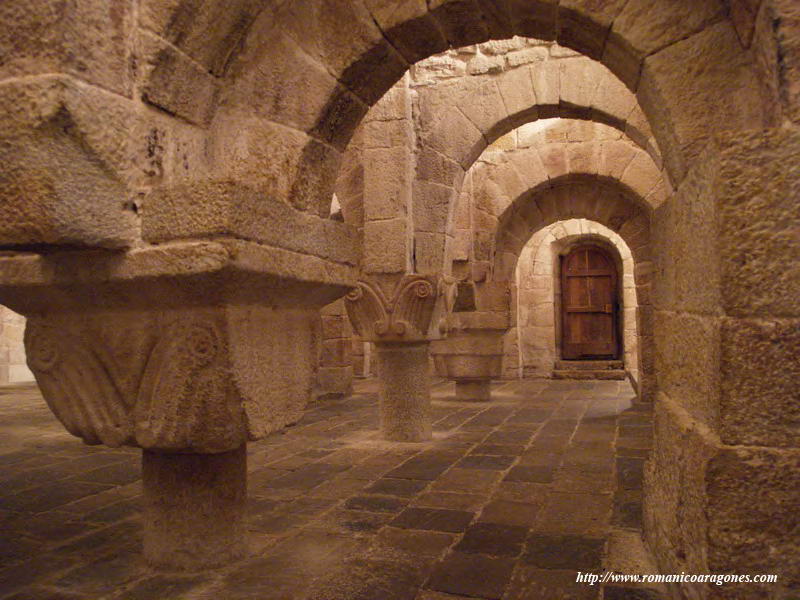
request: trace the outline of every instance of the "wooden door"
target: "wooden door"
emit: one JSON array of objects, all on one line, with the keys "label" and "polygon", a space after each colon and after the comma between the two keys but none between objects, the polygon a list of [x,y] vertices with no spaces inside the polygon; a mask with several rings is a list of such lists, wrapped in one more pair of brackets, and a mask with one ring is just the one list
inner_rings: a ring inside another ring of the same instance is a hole
[{"label": "wooden door", "polygon": [[617,358],[618,353],[617,328],[617,274],[614,262],[606,252],[595,246],[579,246],[561,258],[562,296],[562,359]]}]

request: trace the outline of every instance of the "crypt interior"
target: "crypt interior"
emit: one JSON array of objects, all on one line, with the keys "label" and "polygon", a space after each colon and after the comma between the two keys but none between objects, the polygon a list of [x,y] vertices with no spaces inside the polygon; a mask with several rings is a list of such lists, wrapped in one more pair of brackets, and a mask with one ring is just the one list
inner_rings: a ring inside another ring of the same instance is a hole
[{"label": "crypt interior", "polygon": [[[800,595],[800,3],[789,0],[6,0],[0,11],[0,600],[790,600]],[[777,581],[738,583],[580,581],[580,573],[773,575]]]}]

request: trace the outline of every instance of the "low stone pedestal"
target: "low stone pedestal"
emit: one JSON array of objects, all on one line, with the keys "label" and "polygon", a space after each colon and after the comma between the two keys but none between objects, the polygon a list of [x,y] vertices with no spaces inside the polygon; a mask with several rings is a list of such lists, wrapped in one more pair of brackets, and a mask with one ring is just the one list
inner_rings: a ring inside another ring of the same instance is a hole
[{"label": "low stone pedestal", "polygon": [[175,454],[144,450],[142,456],[142,476],[144,495],[143,525],[144,529],[144,554],[147,561],[154,566],[181,569],[201,569],[219,567],[243,557],[246,552],[245,532],[246,478],[246,445],[235,450],[217,454]]},{"label": "low stone pedestal", "polygon": [[491,400],[491,380],[501,378],[503,353],[502,344],[504,330],[478,330],[466,329],[451,332],[446,339],[433,342],[431,346],[436,372],[439,376],[456,381],[455,399],[459,401],[480,401],[485,402]]},{"label": "low stone pedestal", "polygon": [[475,380],[464,379],[455,381],[455,396],[457,401],[475,401],[480,402],[491,400],[491,379],[483,379]]}]

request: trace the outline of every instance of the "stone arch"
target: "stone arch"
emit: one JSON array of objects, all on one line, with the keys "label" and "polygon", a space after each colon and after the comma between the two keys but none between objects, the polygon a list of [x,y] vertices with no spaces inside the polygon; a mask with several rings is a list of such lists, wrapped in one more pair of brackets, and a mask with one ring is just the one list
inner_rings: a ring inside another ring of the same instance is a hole
[{"label": "stone arch", "polygon": [[[756,368],[796,364],[791,320],[767,327],[764,316],[797,316],[793,283],[763,276],[783,267],[786,253],[763,252],[773,234],[795,239],[775,223],[791,224],[793,174],[784,166],[797,152],[796,124],[800,121],[796,11],[791,2],[669,0],[590,3],[579,0],[446,0],[438,2],[364,0],[355,2],[223,0],[168,2],[145,0],[139,3],[66,3],[64,16],[40,31],[39,3],[17,4],[3,15],[4,26],[19,33],[2,67],[3,135],[3,245],[16,248],[103,247],[136,252],[98,255],[96,261],[74,252],[74,262],[86,261],[70,275],[69,260],[43,266],[37,257],[3,257],[3,263],[27,263],[26,269],[7,268],[8,280],[22,291],[4,293],[4,297],[29,297],[56,280],[60,294],[30,300],[36,311],[47,312],[73,281],[106,283],[109,277],[171,280],[202,263],[219,270],[236,260],[242,271],[274,274],[305,283],[299,298],[329,282],[330,301],[355,281],[352,269],[332,267],[353,262],[348,252],[330,252],[349,243],[344,230],[301,213],[324,213],[331,194],[339,157],[362,114],[413,62],[447,47],[518,34],[553,39],[601,60],[635,92],[654,129],[674,180],[688,183],[659,222],[666,258],[699,259],[706,247],[717,243],[722,259],[710,287],[718,297],[693,305],[665,300],[660,331],[681,332],[662,348],[663,398],[656,421],[661,442],[652,461],[667,472],[653,480],[647,530],[667,572],[728,570],[750,563],[757,545],[786,549],[790,546],[778,533],[764,532],[761,514],[750,515],[751,497],[765,498],[764,511],[776,514],[786,496],[773,482],[785,480],[791,455],[774,447],[794,443],[797,435],[778,418],[790,412],[792,390],[777,382],[759,381]],[[712,336],[679,337],[707,320],[690,314],[698,304],[706,313],[726,315]],[[776,467],[764,477],[736,478],[755,461],[736,448],[757,448],[759,461]],[[253,245],[198,244],[189,250],[184,240],[229,236]],[[118,287],[71,301],[80,308],[101,296],[120,300]],[[696,163],[708,139],[730,130],[738,136],[727,138]],[[688,362],[721,371],[722,378],[702,371],[695,382]],[[686,514],[707,518],[707,528],[686,527]],[[690,162],[697,166],[694,181],[682,179]],[[284,286],[266,286],[249,296],[263,301],[266,291]],[[164,244],[155,251],[145,244],[182,239],[182,244]],[[295,253],[276,258],[289,239]],[[235,216],[254,211],[258,225]],[[707,233],[708,244],[694,244],[699,232]],[[788,127],[766,132],[786,117]],[[685,347],[703,360],[686,360]],[[158,187],[142,204],[139,194]],[[161,290],[159,302],[176,299]],[[770,352],[753,353],[756,343]],[[85,190],[102,195],[97,203]]]},{"label": "stone arch", "polygon": [[[556,4],[546,1],[448,0],[431,7],[416,0],[386,4],[377,0],[346,2],[248,0],[168,3],[147,0],[135,15],[128,7],[112,23],[87,26],[104,50],[83,55],[83,45],[63,54],[62,62],[32,69],[23,55],[10,57],[10,74],[17,79],[6,92],[10,106],[19,98],[39,94],[48,98],[32,123],[14,118],[13,128],[29,130],[66,116],[76,126],[68,128],[77,138],[66,141],[94,166],[99,158],[110,169],[96,174],[114,200],[100,218],[115,235],[99,238],[92,224],[76,232],[54,232],[51,243],[132,248],[142,237],[147,243],[222,234],[272,244],[270,227],[293,216],[270,210],[274,203],[287,203],[299,211],[327,216],[341,154],[365,112],[417,61],[448,48],[517,35],[548,39],[600,61],[635,93],[651,125],[674,183],[682,179],[688,161],[698,156],[708,138],[719,131],[756,129],[779,122],[783,103],[796,112],[797,96],[788,92],[781,101],[775,50],[752,58],[753,22],[730,21],[723,0],[708,0],[688,6],[668,0],[606,4],[590,7],[577,0]],[[231,216],[221,224],[213,219],[232,211],[251,211],[265,204],[258,231],[247,231]],[[82,197],[57,198],[67,212],[81,213]],[[778,44],[776,33],[767,29],[758,43],[767,49]],[[99,122],[118,124],[112,137],[91,124]],[[154,190],[142,204],[140,178]],[[10,235],[25,227],[20,216],[8,229]],[[328,236],[324,225],[313,224],[317,238]],[[312,228],[309,221],[295,218],[297,227]],[[18,243],[39,241],[27,233]],[[24,148],[34,148],[30,140],[17,140]],[[87,18],[77,13],[68,23]],[[224,180],[226,187],[208,183]]]},{"label": "stone arch", "polygon": [[[380,203],[381,209],[374,212],[379,219],[368,228],[380,230],[381,248],[389,237],[393,240],[394,256],[399,256],[413,226],[415,250],[411,263],[418,272],[437,272],[448,267],[448,239],[452,234],[452,213],[465,175],[480,155],[501,137],[525,125],[560,119],[571,122],[598,123],[620,133],[641,150],[632,170],[662,166],[661,156],[649,125],[634,95],[603,65],[553,44],[544,47],[545,42],[515,38],[524,51],[544,50],[548,57],[538,62],[518,64],[509,58],[502,72],[468,75],[418,84],[414,74],[403,79],[414,93],[414,145],[416,150],[413,180],[406,184],[412,191],[411,212],[403,205],[386,212],[388,194],[383,189],[376,195],[366,193],[367,180],[391,187],[397,187],[398,167],[406,157],[386,145],[402,137],[401,130],[394,125],[403,104],[397,100],[404,90],[396,86],[369,110],[344,154],[336,188],[343,201],[345,217],[351,225],[360,228],[368,210],[364,203]],[[606,149],[608,157],[626,166],[632,158],[627,144],[609,142]],[[537,170],[556,171],[568,163],[552,152],[536,159]],[[390,231],[387,219],[390,215],[407,219],[405,228],[395,223]],[[592,157],[575,155],[572,162],[580,166]],[[376,235],[366,235],[363,241],[368,247]],[[358,160],[361,155],[377,157],[366,161]],[[399,201],[401,195],[393,189],[391,194]],[[415,66],[423,68],[432,58]]]},{"label": "stone arch", "polygon": [[485,203],[484,208],[498,217],[513,200],[543,182],[550,181],[569,175],[599,176],[615,179],[631,190],[651,209],[655,209],[666,200],[671,190],[664,174],[645,151],[626,140],[591,139],[583,142],[538,144],[525,148],[492,156],[485,164],[475,166],[487,170],[483,180],[492,187],[493,195],[487,190],[487,196],[492,196],[492,203]]},{"label": "stone arch", "polygon": [[[620,215],[605,215],[606,221],[599,221],[616,231],[627,218],[624,207],[640,206],[642,218],[665,201],[671,190],[665,174],[657,168],[646,152],[626,140],[603,137],[607,126],[595,124],[593,133],[583,142],[562,142],[540,143],[534,141],[530,146],[517,150],[491,153],[472,167],[470,174],[472,219],[474,230],[470,233],[471,259],[480,271],[490,271],[493,262],[502,257],[504,251],[496,237],[508,235],[502,220],[513,221],[522,205],[520,201],[540,186],[575,181],[596,181],[609,184],[616,190],[626,190],[625,201],[618,203],[616,209],[610,205],[602,207],[606,211],[619,210]],[[569,133],[571,124],[567,122],[555,122]],[[527,240],[527,230],[516,235]],[[565,210],[573,205],[567,203],[560,207]],[[462,195],[459,202],[463,203],[468,196]],[[518,252],[520,246],[511,253]]]},{"label": "stone arch", "polygon": [[[152,0],[139,11],[145,51],[139,85],[146,103],[159,108],[176,121],[195,124],[206,176],[235,181],[265,197],[287,202],[299,210],[326,216],[342,152],[364,114],[416,61],[453,47],[517,35],[552,40],[601,62],[635,94],[652,126],[674,184],[684,177],[687,161],[695,158],[716,131],[759,128],[780,120],[776,66],[769,60],[760,78],[748,49],[751,34],[743,44],[722,0],[708,0],[690,7],[667,0],[650,3],[616,3],[587,7],[583,2],[556,3],[534,0],[510,3],[493,0],[445,1],[432,8],[415,0],[386,4],[373,0],[350,2],[296,2],[279,4],[264,1],[206,2],[200,7],[184,3],[166,7]],[[155,196],[149,205],[155,208],[174,199]],[[143,213],[143,222],[164,217],[157,209],[151,218]],[[692,65],[688,75],[674,64]],[[224,199],[229,204],[237,204],[238,197]]]},{"label": "stone arch", "polygon": [[653,363],[653,332],[651,296],[652,277],[650,217],[651,211],[647,204],[625,185],[611,178],[572,174],[556,180],[543,183],[523,194],[507,207],[500,217],[495,234],[494,266],[486,279],[513,284],[520,255],[531,237],[544,227],[560,221],[576,218],[594,221],[617,233],[629,248],[634,265],[633,274],[637,305],[636,321],[639,338],[639,350],[640,396],[650,399],[654,388]]},{"label": "stone arch", "polygon": [[[493,153],[487,159],[474,163],[468,173],[486,172],[484,177],[485,187],[475,189],[475,204],[482,211],[481,218],[485,221],[493,222],[514,199],[543,182],[551,181],[570,174],[596,175],[618,179],[651,207],[662,205],[672,191],[667,175],[644,149],[622,136],[615,139],[598,134],[596,138],[576,143],[533,143],[528,147],[509,152]],[[459,194],[446,187],[432,184],[414,195],[431,204],[425,209],[415,205],[414,224],[418,237],[439,235],[453,237],[454,220],[449,213],[440,209],[451,197],[459,199]],[[438,252],[444,252],[444,265],[449,265],[454,246],[431,244],[425,248],[429,251],[427,266],[432,267],[440,260]],[[571,126],[584,121],[571,120],[553,120],[559,124]],[[618,131],[605,124],[595,124],[601,130]],[[488,256],[476,249],[478,260],[488,260]],[[454,214],[456,201],[452,200],[450,210]],[[493,229],[491,222],[483,229]],[[417,266],[422,262],[418,253]]]},{"label": "stone arch", "polygon": [[[616,133],[617,140],[593,145],[572,146],[569,156],[559,156],[559,148],[548,148],[546,153],[531,147],[529,157],[519,157],[511,166],[524,173],[517,178],[532,186],[536,178],[557,176],[570,167],[592,171],[607,171],[619,176],[630,165],[629,174],[642,180],[663,178],[665,183],[658,192],[662,197],[669,188],[666,177],[657,173],[662,161],[646,120],[633,95],[605,67],[583,57],[574,56],[541,62],[550,76],[533,77],[536,70],[530,63],[511,68],[497,75],[478,75],[415,85],[415,77],[406,77],[370,109],[344,154],[336,185],[346,222],[359,230],[371,219],[370,229],[380,229],[381,248],[392,238],[395,256],[401,256],[412,226],[417,247],[412,263],[418,272],[436,272],[447,268],[447,237],[452,235],[452,212],[465,176],[475,161],[475,155],[491,148],[488,143],[529,124],[555,122],[597,124]],[[452,117],[464,119],[465,114],[482,115],[491,133],[483,134],[476,126],[453,123]],[[476,102],[479,89],[493,89],[490,99]],[[413,174],[403,181],[401,165],[411,162]],[[412,117],[410,108],[404,106],[412,89],[415,109]],[[404,197],[407,190],[413,190],[410,210]],[[414,145],[415,153],[411,158],[402,143]],[[547,51],[547,47],[526,46],[522,48]],[[366,245],[376,235],[364,235]],[[448,145],[446,149],[434,147],[440,142]],[[652,190],[636,189],[644,196]],[[575,79],[580,85],[566,86]],[[388,220],[395,221],[390,231]],[[405,129],[413,129],[411,136]]]},{"label": "stone arch", "polygon": [[[431,186],[457,190],[465,174],[494,141],[526,124],[557,119],[598,123],[617,130],[641,151],[636,154],[643,156],[638,161],[646,162],[646,155],[656,170],[661,169],[661,155],[642,127],[648,125],[640,121],[641,111],[636,104],[629,111],[621,110],[620,114],[628,112],[626,116],[615,116],[587,104],[559,105],[533,104],[509,116],[505,108],[500,109],[505,116],[494,125],[492,135],[485,136],[474,128],[460,131],[462,135],[469,135],[469,139],[461,139],[461,143],[452,142],[452,148],[447,149],[448,155],[434,147],[442,138],[453,137],[443,134],[439,127],[449,130],[452,123],[445,128],[440,121],[434,131],[423,136],[419,143],[414,185],[422,188],[416,190],[416,196],[423,196],[432,190]],[[343,205],[353,216],[353,225],[358,225],[358,217],[363,218],[363,211],[357,205],[364,200],[362,191],[351,184],[353,179],[363,175],[363,165],[353,158],[350,145],[344,155],[336,190],[342,189],[341,198],[347,198]],[[630,161],[631,153],[623,150],[620,146],[615,157],[627,165]],[[470,105],[471,89],[467,86],[461,93],[459,100],[465,106]],[[422,212],[426,208],[422,202],[416,200],[415,212]],[[448,115],[453,108],[457,112],[464,110],[461,105],[448,106]],[[421,117],[420,129],[425,130],[425,117]],[[621,88],[622,93],[630,93],[614,79]],[[554,169],[557,165],[548,165]]]},{"label": "stone arch", "polygon": [[[280,190],[299,208],[313,208],[329,200],[339,156],[364,113],[414,62],[448,48],[516,35],[558,40],[562,45],[600,60],[636,94],[653,127],[674,182],[682,179],[688,161],[697,156],[711,133],[729,129],[748,129],[777,121],[775,95],[758,82],[750,54],[743,48],[721,0],[709,0],[689,8],[675,2],[607,4],[591,9],[578,2],[560,5],[538,0],[510,3],[479,0],[469,3],[446,1],[431,9],[415,0],[389,5],[368,0],[362,3],[294,3],[246,13],[247,34],[234,37],[243,50],[236,52],[226,40],[215,57],[224,56],[226,81],[215,115],[219,148],[229,148],[243,135],[254,148],[253,158],[237,161],[236,170],[242,177],[272,174],[281,182]],[[269,136],[282,138],[283,171],[267,164],[254,167],[270,149]],[[304,106],[291,105],[283,99],[294,90],[307,92]],[[693,65],[690,77],[673,66],[677,64]],[[702,52],[704,61],[694,60]]]},{"label": "stone arch", "polygon": [[549,375],[558,356],[559,334],[559,281],[557,275],[557,256],[574,244],[590,241],[600,244],[619,257],[617,266],[620,277],[619,293],[622,306],[620,335],[623,342],[623,362],[634,380],[638,382],[638,344],[636,328],[636,309],[638,305],[633,278],[633,258],[627,245],[618,234],[598,223],[584,219],[570,219],[541,229],[532,236],[522,251],[515,275],[515,284],[512,288],[512,315],[516,316],[507,337],[504,373],[508,376],[540,377]]},{"label": "stone arch", "polygon": [[574,218],[583,218],[595,221],[618,233],[628,245],[635,261],[650,264],[650,208],[635,192],[619,181],[606,176],[581,174],[570,174],[544,182],[520,195],[500,214],[495,232],[494,257],[491,278],[497,281],[511,281],[520,252],[532,234],[540,228],[558,221]]},{"label": "stone arch", "polygon": [[610,71],[600,63],[584,56],[577,55],[508,68],[501,73],[466,76],[451,82],[442,82],[418,91],[419,121],[422,134],[419,144],[419,172],[442,175],[426,179],[453,187],[453,177],[445,170],[433,168],[444,161],[455,171],[468,169],[488,146],[502,136],[521,125],[541,119],[559,118],[587,120],[605,124],[620,130],[649,153],[657,164],[661,165],[661,156],[648,122],[634,94]]}]

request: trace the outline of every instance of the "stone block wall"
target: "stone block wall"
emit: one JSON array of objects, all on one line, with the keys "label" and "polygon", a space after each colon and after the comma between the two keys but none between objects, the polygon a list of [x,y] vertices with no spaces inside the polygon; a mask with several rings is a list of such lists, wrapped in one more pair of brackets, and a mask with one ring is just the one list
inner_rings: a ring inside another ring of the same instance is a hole
[{"label": "stone block wall", "polygon": [[[649,202],[660,202],[668,185],[661,174],[660,151],[648,123],[633,94],[610,71],[598,63],[554,43],[530,38],[517,38],[454,49],[419,62],[412,68],[411,85],[418,147],[414,195],[415,265],[419,272],[436,272],[445,256],[464,266],[464,254],[469,246],[462,231],[475,223],[478,232],[470,269],[479,276],[491,269],[491,239],[488,234],[498,213],[495,196],[505,196],[506,205],[513,200],[514,191],[538,178],[555,178],[570,172],[590,172],[617,177]],[[503,181],[489,181],[489,191],[470,183],[470,173],[482,161],[496,159],[504,150],[532,150],[496,171]],[[450,216],[445,209],[469,186],[474,186],[475,210],[468,214],[457,207]],[[582,129],[569,124],[555,127],[546,137],[538,135],[553,126],[557,118],[582,121]],[[544,143],[553,145],[539,155],[537,148]],[[615,162],[606,166],[607,157]]]},{"label": "stone block wall", "polygon": [[321,347],[315,394],[317,398],[321,398],[341,396],[348,394],[352,391],[353,370],[352,345],[352,329],[346,314],[343,300],[340,299],[321,309],[320,315]]},{"label": "stone block wall", "polygon": [[796,301],[800,294],[800,247],[796,234],[800,216],[798,198],[785,190],[800,190],[800,172],[787,166],[800,164],[800,129],[788,127],[780,130],[745,133],[718,139],[694,165],[671,201],[658,209],[655,218],[654,336],[658,392],[655,423],[655,450],[646,472],[645,533],[663,572],[778,573],[779,585],[724,586],[710,591],[688,586],[683,592],[688,598],[777,598],[800,585],[800,564],[797,541],[800,473],[800,310]]},{"label": "stone block wall", "polygon": [[25,318],[5,307],[0,306],[0,384],[27,382],[35,381],[33,375],[27,366],[23,339],[25,326]]}]

